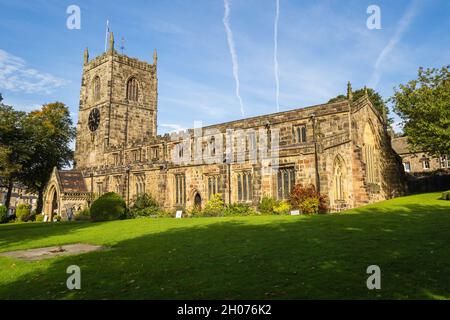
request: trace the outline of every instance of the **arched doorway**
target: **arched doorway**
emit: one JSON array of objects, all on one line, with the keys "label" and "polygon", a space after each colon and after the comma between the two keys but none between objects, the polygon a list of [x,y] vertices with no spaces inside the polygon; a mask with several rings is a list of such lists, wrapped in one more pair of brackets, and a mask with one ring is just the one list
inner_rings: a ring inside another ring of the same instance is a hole
[{"label": "arched doorway", "polygon": [[199,193],[196,193],[195,197],[194,198],[194,205],[197,209],[201,210],[202,200],[202,199]]},{"label": "arched doorway", "polygon": [[49,199],[50,209],[49,216],[51,222],[55,216],[58,215],[59,206],[58,197],[57,191],[55,187],[52,187],[49,193],[50,198]]}]

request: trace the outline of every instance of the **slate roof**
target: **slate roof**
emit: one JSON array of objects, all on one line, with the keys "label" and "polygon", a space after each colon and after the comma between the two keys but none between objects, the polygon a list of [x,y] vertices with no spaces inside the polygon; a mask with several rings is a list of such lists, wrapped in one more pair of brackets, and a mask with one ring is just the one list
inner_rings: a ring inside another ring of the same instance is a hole
[{"label": "slate roof", "polygon": [[59,181],[61,192],[68,193],[87,193],[88,191],[84,180],[81,171],[71,170],[57,170]]}]

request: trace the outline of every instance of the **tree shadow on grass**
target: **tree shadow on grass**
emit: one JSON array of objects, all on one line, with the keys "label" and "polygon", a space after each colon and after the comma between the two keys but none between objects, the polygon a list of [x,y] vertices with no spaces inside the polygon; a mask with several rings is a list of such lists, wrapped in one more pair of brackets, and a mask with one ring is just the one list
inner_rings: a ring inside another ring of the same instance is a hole
[{"label": "tree shadow on grass", "polygon": [[[80,255],[53,259],[37,274],[30,270],[0,286],[0,299],[24,298],[41,299],[321,299],[430,299],[438,297],[450,298],[450,286],[447,273],[450,268],[449,235],[450,227],[450,214],[440,206],[406,205],[387,214],[370,211],[364,214],[351,214],[304,217],[286,217],[258,224],[259,217],[250,220],[240,219],[226,221],[209,219],[208,224],[177,228],[158,233],[148,234],[119,242],[108,250]],[[366,286],[366,268],[372,264],[380,265],[382,273],[382,290],[369,291]],[[66,267],[77,264],[81,268],[82,290],[70,291],[66,288]],[[15,271],[3,270],[10,273]]]},{"label": "tree shadow on grass", "polygon": [[87,228],[94,227],[95,224],[88,222],[60,222],[56,223],[16,223],[0,226],[0,252],[9,251],[9,249],[21,244],[25,244],[39,240],[55,236],[61,236],[70,234]]}]

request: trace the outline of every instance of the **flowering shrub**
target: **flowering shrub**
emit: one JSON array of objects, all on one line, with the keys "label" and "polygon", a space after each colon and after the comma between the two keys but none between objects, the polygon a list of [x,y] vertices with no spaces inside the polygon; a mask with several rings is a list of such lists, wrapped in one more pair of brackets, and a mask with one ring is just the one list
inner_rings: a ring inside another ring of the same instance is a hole
[{"label": "flowering shrub", "polygon": [[278,202],[273,208],[273,213],[274,213],[278,215],[282,215],[289,214],[292,208],[288,201],[282,201],[280,202]]},{"label": "flowering shrub", "polygon": [[223,202],[221,194],[213,194],[210,200],[208,200],[204,208],[201,213],[202,216],[207,216],[211,217],[216,216],[220,216],[224,210],[224,202]]}]

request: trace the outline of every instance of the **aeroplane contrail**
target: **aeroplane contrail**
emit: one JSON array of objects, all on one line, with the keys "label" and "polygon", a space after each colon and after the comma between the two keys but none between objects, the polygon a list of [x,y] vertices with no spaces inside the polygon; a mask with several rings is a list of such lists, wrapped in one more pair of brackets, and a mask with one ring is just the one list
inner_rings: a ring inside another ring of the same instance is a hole
[{"label": "aeroplane contrail", "polygon": [[232,30],[231,29],[229,20],[230,8],[230,0],[224,0],[224,7],[225,11],[223,19],[223,23],[225,28],[229,48],[231,56],[233,69],[233,76],[235,80],[236,86],[236,95],[238,99],[240,104],[240,108],[242,116],[246,115],[245,114],[244,109],[244,105],[240,94],[240,90],[239,71],[238,59],[234,43]]},{"label": "aeroplane contrail", "polygon": [[274,70],[275,74],[276,90],[276,100],[277,112],[281,111],[280,110],[279,99],[279,86],[280,88],[279,81],[278,60],[278,27],[279,21],[280,5],[280,1],[276,0],[276,12],[274,26]]}]

